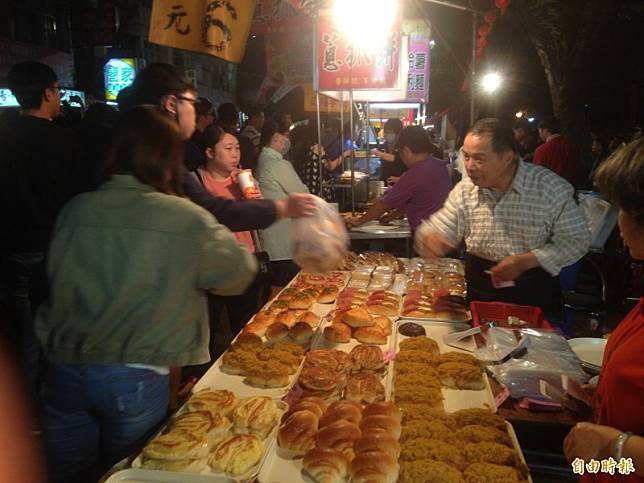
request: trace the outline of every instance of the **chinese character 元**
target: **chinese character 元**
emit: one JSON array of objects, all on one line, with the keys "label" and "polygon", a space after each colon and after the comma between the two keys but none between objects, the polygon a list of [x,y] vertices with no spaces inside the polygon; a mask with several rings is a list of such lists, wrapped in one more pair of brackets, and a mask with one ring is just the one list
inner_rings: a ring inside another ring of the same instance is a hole
[{"label": "chinese character \u5143", "polygon": [[174,25],[177,32],[181,35],[186,35],[190,33],[191,29],[190,25],[186,25],[186,27],[182,29],[181,27],[182,19],[187,16],[187,14],[184,9],[183,5],[179,4],[171,7],[173,11],[166,15],[169,19],[168,24],[164,27],[164,31],[170,28]]},{"label": "chinese character \u5143", "polygon": [[587,463],[586,464],[586,470],[591,474],[597,474],[599,471],[601,466],[600,462],[594,459],[592,459]]},{"label": "chinese character \u5143", "polygon": [[575,460],[571,463],[573,474],[584,475],[585,471],[585,465],[583,460],[579,458],[575,458]]},{"label": "chinese character \u5143", "polygon": [[335,45],[338,39],[338,35],[335,32],[331,35],[324,33],[322,41],[326,45],[324,49],[324,60],[323,67],[325,71],[331,72],[335,72],[339,70],[342,64],[341,60],[337,59],[336,45]]},{"label": "chinese character \u5143", "polygon": [[[228,43],[232,41],[232,32],[226,23],[219,18],[216,18],[217,10],[223,7],[229,15],[232,20],[237,20],[237,10],[229,0],[216,0],[208,3],[206,9],[202,25],[202,37],[203,43],[206,48],[212,48],[218,51],[222,51]],[[222,39],[216,42],[210,40],[209,31],[212,26],[222,31]]]},{"label": "chinese character \u5143", "polygon": [[627,475],[636,471],[635,470],[633,463],[632,458],[621,458],[619,463],[617,465],[618,470],[619,474],[626,475]]},{"label": "chinese character \u5143", "polygon": [[611,457],[610,457],[606,460],[602,460],[601,465],[601,472],[603,473],[607,473],[611,475],[614,475],[616,466],[617,466],[617,462]]}]

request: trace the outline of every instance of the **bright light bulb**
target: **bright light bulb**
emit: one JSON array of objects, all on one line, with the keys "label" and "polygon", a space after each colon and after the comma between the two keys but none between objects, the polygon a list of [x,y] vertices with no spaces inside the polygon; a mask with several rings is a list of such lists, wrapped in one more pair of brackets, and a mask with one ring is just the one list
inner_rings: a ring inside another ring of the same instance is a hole
[{"label": "bright light bulb", "polygon": [[[387,35],[396,18],[398,2],[394,0],[336,0],[333,10],[336,21],[341,30],[355,45],[364,50],[373,52],[383,47],[387,41]],[[369,28],[362,28],[365,24]]]},{"label": "bright light bulb", "polygon": [[528,120],[530,123],[534,122],[535,118],[533,117],[529,117]]},{"label": "bright light bulb", "polygon": [[520,118],[522,118],[524,114],[523,113],[522,111],[519,111],[515,113],[515,117]]},{"label": "bright light bulb", "polygon": [[501,76],[497,73],[488,73],[483,76],[482,81],[482,86],[484,91],[488,93],[492,93],[496,91],[500,86],[502,82]]}]

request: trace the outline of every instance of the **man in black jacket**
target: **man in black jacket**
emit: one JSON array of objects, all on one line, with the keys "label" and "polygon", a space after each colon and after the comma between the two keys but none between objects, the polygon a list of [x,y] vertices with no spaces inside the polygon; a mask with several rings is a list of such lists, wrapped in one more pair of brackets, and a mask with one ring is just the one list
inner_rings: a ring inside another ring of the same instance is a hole
[{"label": "man in black jacket", "polygon": [[37,62],[23,62],[13,66],[8,74],[8,85],[21,106],[21,115],[0,125],[0,227],[0,293],[9,316],[8,336],[11,346],[16,352],[34,403],[36,399],[40,360],[40,352],[33,328],[33,315],[37,306],[46,297],[45,256],[57,214],[66,201],[89,186],[89,168],[85,168],[81,160],[81,149],[74,132],[51,122],[60,112],[61,89],[54,71],[47,65]]}]

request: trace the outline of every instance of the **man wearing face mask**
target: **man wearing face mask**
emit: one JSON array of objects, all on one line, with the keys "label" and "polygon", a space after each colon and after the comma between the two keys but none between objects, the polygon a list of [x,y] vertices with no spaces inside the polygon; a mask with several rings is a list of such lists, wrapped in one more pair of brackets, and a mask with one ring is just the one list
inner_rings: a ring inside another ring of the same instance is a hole
[{"label": "man wearing face mask", "polygon": [[[308,188],[303,184],[291,163],[284,158],[290,149],[289,125],[284,118],[276,120],[267,120],[262,130],[260,141],[261,151],[258,159],[256,177],[263,195],[267,199],[280,199],[296,193],[309,193]],[[300,269],[292,260],[292,250],[290,236],[291,229],[289,220],[282,220],[262,231],[261,238],[263,247],[269,254],[273,270],[272,287],[285,287]]]},{"label": "man wearing face mask", "polygon": [[[314,209],[314,203],[310,197],[297,194],[272,200],[248,200],[236,201],[213,196],[206,192],[200,184],[189,171],[184,169],[182,187],[186,196],[216,216],[217,220],[232,231],[244,231],[262,229],[281,219],[309,215]],[[179,125],[182,136],[187,141],[196,129],[195,103],[197,102],[196,91],[192,83],[183,77],[173,65],[161,63],[154,63],[149,65],[138,74],[132,86],[130,99],[127,107],[139,104],[150,104],[158,106],[169,116],[175,119]]]},{"label": "man wearing face mask", "polygon": [[388,184],[395,184],[402,175],[407,169],[401,159],[397,143],[399,135],[403,128],[402,120],[396,118],[388,119],[384,126],[385,142],[384,147],[384,151],[375,148],[371,152],[382,159],[382,175],[381,179]]}]

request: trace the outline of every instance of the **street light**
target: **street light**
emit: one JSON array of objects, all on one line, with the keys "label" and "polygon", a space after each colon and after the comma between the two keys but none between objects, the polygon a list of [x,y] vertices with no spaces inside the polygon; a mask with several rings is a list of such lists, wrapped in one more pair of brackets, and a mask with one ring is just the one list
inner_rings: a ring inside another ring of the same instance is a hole
[{"label": "street light", "polygon": [[[387,34],[396,19],[398,8],[398,2],[391,0],[336,0],[333,9],[335,19],[342,32],[359,48],[368,52],[374,52],[380,49],[387,41]],[[367,25],[369,28],[361,28],[360,25]]]},{"label": "street light", "polygon": [[515,117],[520,119],[521,118],[525,115],[524,114],[522,111],[518,111],[515,113]]},{"label": "street light", "polygon": [[502,77],[497,73],[488,73],[483,76],[481,83],[483,90],[488,93],[493,93],[499,88],[502,83]]}]

